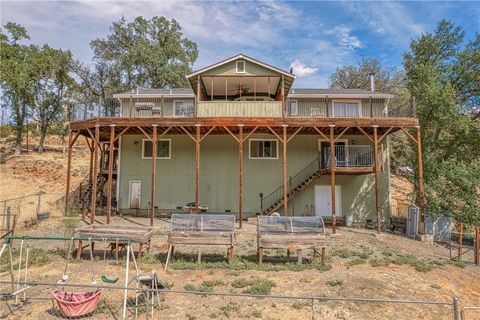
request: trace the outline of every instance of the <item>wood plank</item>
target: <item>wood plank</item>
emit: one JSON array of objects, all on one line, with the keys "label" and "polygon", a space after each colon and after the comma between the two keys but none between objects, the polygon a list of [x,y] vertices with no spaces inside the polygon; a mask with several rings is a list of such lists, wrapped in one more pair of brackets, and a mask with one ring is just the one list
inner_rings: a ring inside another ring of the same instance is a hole
[{"label": "wood plank", "polygon": [[78,121],[71,121],[71,127],[72,131],[85,130],[93,128],[97,124],[104,127],[114,124],[118,127],[135,126],[146,127],[150,127],[154,124],[161,126],[187,126],[192,127],[199,123],[203,126],[236,126],[241,123],[247,126],[261,126],[280,127],[285,124],[292,128],[299,127],[327,127],[330,125],[334,125],[338,127],[371,127],[375,125],[386,130],[391,127],[415,128],[419,125],[418,119],[413,118],[341,118],[284,117],[265,117],[261,118],[251,117],[246,118],[244,117],[198,117],[176,118],[157,118],[159,117],[145,118],[110,117]]}]

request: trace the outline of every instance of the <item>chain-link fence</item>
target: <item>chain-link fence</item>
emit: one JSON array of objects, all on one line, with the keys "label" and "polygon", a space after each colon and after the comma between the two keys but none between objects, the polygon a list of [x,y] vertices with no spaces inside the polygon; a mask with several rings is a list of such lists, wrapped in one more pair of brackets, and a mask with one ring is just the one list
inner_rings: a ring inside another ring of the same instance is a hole
[{"label": "chain-link fence", "polygon": [[265,295],[229,292],[208,292],[204,290],[187,290],[155,289],[147,283],[138,282],[129,287],[115,286],[72,285],[52,283],[11,281],[2,281],[2,301],[5,305],[2,316],[11,319],[52,319],[65,318],[78,319],[83,318],[96,319],[213,319],[276,318],[323,319],[335,318],[342,319],[415,319],[421,318],[438,319],[459,319],[460,311],[456,297],[449,301],[426,301],[371,298],[362,298],[314,296]]}]

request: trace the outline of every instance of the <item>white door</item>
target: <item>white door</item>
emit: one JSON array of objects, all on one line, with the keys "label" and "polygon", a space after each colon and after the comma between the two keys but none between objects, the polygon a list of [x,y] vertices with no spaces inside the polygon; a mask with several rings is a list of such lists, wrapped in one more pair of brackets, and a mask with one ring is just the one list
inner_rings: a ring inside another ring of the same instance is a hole
[{"label": "white door", "polygon": [[140,208],[141,190],[141,182],[139,181],[129,181],[129,208],[134,209],[138,209]]},{"label": "white door", "polygon": [[[315,215],[320,216],[331,216],[332,212],[332,200],[331,185],[315,185]],[[342,216],[341,195],[341,185],[337,185],[335,188],[335,202],[336,216]]]}]

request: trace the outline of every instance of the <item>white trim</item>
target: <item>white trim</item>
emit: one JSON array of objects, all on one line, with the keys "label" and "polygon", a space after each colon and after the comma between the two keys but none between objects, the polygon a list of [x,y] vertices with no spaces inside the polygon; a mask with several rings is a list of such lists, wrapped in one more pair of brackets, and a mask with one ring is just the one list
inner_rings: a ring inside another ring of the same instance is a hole
[{"label": "white trim", "polygon": [[[246,72],[246,61],[244,60],[237,60],[235,64],[236,68],[236,73],[243,74],[247,73]],[[240,64],[238,63],[243,63],[243,71],[239,71],[238,65]]]},{"label": "white trim", "polygon": [[[357,103],[358,107],[358,117],[362,117],[362,108],[363,108],[361,100],[346,100],[332,99],[332,104],[331,102],[332,110],[332,117],[335,117],[335,103]],[[342,117],[354,118],[356,117],[347,116],[344,116]]]},{"label": "white trim", "polygon": [[232,57],[201,69],[191,74],[187,75],[186,76],[187,79],[222,65],[233,61],[237,59],[243,59],[253,63],[257,64],[266,68],[272,70],[289,77],[295,80],[296,76],[292,74],[282,70],[275,67],[249,57],[242,54],[238,54],[238,55]]},{"label": "white trim", "polygon": [[[279,158],[278,147],[278,139],[268,138],[252,138],[250,139],[249,140],[248,152],[249,154],[249,159],[256,160],[275,160]],[[275,141],[276,157],[252,157],[251,154],[251,141]]]},{"label": "white trim", "polygon": [[[171,139],[164,138],[162,139],[158,139],[157,142],[162,141],[168,141],[169,143],[169,147],[168,149],[169,153],[168,157],[156,157],[157,161],[159,159],[171,159],[171,150],[172,144]],[[142,139],[142,145],[141,158],[144,159],[152,159],[152,157],[145,157],[144,154],[144,149],[145,141],[152,141],[149,139]],[[153,152],[153,149],[152,150]]]},{"label": "white trim", "polygon": [[138,209],[141,209],[141,205],[142,189],[142,181],[140,180],[129,180],[129,182],[128,187],[129,185],[128,192],[128,209],[132,209],[131,206],[131,184],[134,183],[140,183],[140,191],[139,204]]},{"label": "white trim", "polygon": [[182,118],[189,117],[191,116],[179,115],[177,115],[176,112],[176,102],[192,102],[192,116],[196,115],[195,114],[195,101],[190,100],[186,99],[175,99],[173,100],[173,104],[172,117]]}]

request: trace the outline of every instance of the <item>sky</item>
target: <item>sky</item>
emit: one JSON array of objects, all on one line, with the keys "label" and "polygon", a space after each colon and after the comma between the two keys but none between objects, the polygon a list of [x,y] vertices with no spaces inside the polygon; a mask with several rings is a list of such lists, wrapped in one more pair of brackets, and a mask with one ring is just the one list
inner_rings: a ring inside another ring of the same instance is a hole
[{"label": "sky", "polygon": [[138,16],[149,18],[153,16],[163,16],[176,19],[181,25],[184,35],[198,44],[199,56],[193,67],[195,70],[240,53],[244,54],[286,70],[293,67],[296,78],[294,87],[323,88],[328,86],[329,76],[339,67],[357,63],[363,58],[375,58],[380,60],[384,66],[401,68],[403,52],[408,50],[410,41],[427,32],[432,32],[440,19],[448,19],[464,28],[466,40],[473,39],[476,32],[480,32],[480,1],[456,2],[443,1],[439,2],[343,1],[339,2],[303,1],[278,2],[274,1],[227,1],[217,2],[197,1],[191,2],[173,1],[8,1],[0,0],[1,24],[12,21],[25,26],[31,37],[31,42],[39,45],[46,43],[53,47],[71,50],[75,57],[86,63],[91,60],[92,52],[89,44],[92,39],[106,37],[112,22],[124,17],[131,20]]}]

